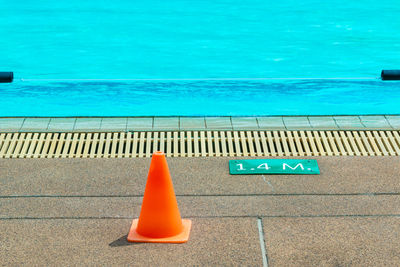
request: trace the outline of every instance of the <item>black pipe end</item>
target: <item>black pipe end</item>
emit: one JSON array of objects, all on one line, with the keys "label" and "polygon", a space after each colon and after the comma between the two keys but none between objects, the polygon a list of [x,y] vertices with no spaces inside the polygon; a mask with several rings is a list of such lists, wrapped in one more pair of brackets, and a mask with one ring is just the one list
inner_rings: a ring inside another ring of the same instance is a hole
[{"label": "black pipe end", "polygon": [[382,70],[381,75],[381,79],[384,80],[400,80],[400,70]]},{"label": "black pipe end", "polygon": [[13,72],[0,72],[0,83],[11,83],[13,80]]}]

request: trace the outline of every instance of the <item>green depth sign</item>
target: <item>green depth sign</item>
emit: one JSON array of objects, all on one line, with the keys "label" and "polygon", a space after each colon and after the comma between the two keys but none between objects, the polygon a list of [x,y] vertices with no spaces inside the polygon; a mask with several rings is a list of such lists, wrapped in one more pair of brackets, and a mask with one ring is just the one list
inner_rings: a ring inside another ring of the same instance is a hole
[{"label": "green depth sign", "polygon": [[311,159],[253,159],[249,160],[229,160],[229,168],[230,174],[234,175],[247,174],[309,174],[320,174],[318,165],[317,160]]}]

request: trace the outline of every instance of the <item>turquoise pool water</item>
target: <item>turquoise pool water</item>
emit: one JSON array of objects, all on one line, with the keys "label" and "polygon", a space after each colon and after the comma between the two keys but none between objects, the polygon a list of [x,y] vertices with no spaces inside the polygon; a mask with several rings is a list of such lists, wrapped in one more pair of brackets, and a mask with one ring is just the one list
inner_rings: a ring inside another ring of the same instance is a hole
[{"label": "turquoise pool water", "polygon": [[296,115],[369,114],[399,114],[400,92],[399,83],[395,82],[339,80],[290,80],[288,81],[186,81],[116,82],[58,82],[52,83],[32,82],[22,83],[18,86],[2,86],[0,102],[0,114],[7,116],[134,116],[203,115],[230,115],[234,116],[257,115]]},{"label": "turquoise pool water", "polygon": [[0,71],[15,71],[16,81],[10,85],[0,84],[0,116],[98,116],[159,115],[231,115],[372,114],[399,114],[400,84],[395,82],[385,83],[375,80],[337,80],[211,81],[51,81],[47,79],[172,79],[302,77],[327,78],[377,77],[381,69],[400,69],[400,6],[397,0],[367,1],[347,1],[343,0],[321,1],[312,0],[262,1],[257,0],[241,1],[202,0],[136,1],[120,0],[54,1],[0,0]]}]

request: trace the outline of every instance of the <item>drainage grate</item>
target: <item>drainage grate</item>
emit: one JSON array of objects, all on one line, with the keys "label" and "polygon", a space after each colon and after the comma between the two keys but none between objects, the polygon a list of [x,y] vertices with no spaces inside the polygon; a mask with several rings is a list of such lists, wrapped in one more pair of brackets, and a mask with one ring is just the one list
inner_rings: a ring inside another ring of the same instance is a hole
[{"label": "drainage grate", "polygon": [[400,131],[182,131],[180,132],[130,132],[96,133],[0,133],[0,158],[97,158],[150,157],[153,151],[164,151],[168,157],[200,157],[239,156],[370,156],[400,156]]}]

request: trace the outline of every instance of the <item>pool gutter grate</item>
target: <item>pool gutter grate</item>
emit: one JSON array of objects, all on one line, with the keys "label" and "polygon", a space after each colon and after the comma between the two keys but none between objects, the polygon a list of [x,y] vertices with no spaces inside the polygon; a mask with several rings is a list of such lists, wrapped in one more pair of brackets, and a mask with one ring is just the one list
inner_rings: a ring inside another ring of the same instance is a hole
[{"label": "pool gutter grate", "polygon": [[98,158],[151,157],[152,152],[159,150],[164,151],[168,157],[244,157],[249,156],[253,157],[260,156],[276,157],[289,156],[400,156],[400,131],[178,131],[167,131],[155,132],[119,132],[97,133],[0,133],[0,158]]}]

